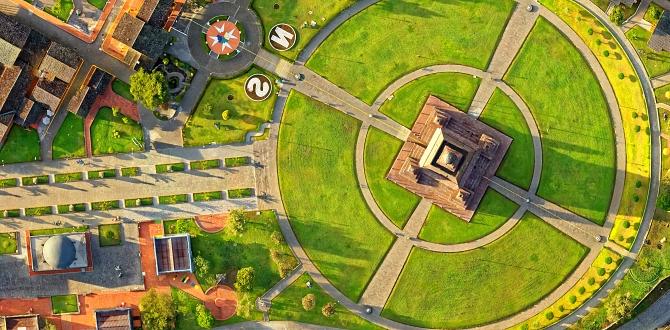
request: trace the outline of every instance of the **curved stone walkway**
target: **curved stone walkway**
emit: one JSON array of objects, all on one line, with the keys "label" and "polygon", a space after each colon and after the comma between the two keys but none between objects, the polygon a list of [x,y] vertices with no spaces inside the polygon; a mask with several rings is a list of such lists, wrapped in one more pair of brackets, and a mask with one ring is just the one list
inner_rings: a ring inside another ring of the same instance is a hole
[{"label": "curved stone walkway", "polygon": [[[650,125],[652,146],[651,165],[651,179],[647,203],[638,236],[631,250],[631,255],[637,255],[643,246],[645,238],[650,228],[658,194],[660,181],[661,163],[660,132],[659,118],[656,114],[656,106],[653,87],[640,58],[634,48],[621,29],[610,22],[607,14],[588,0],[575,0],[607,28],[617,40],[631,62],[642,85],[647,105],[647,109]],[[551,327],[551,329],[561,329],[577,322],[593,308],[600,303],[619,282],[636,260],[627,255],[623,262],[605,285],[588,301],[559,323]],[[563,21],[554,14],[545,9],[546,17],[552,21]],[[574,35],[573,31],[563,23]]]}]

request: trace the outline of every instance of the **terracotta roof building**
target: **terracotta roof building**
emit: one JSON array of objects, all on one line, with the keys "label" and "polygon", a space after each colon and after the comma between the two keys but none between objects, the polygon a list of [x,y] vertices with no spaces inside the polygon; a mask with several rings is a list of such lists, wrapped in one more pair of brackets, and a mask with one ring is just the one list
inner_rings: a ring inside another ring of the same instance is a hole
[{"label": "terracotta roof building", "polygon": [[0,316],[0,330],[39,330],[39,325],[38,316],[33,314],[26,314],[28,315],[6,316]]},{"label": "terracotta roof building", "polygon": [[96,330],[133,330],[132,323],[131,310],[128,308],[115,308],[117,309],[99,310],[95,310],[96,326]]},{"label": "terracotta roof building", "polygon": [[126,45],[133,45],[143,26],[144,26],[144,22],[136,17],[133,16],[128,13],[124,13],[118,25],[114,31],[112,37]]},{"label": "terracotta roof building", "polygon": [[77,91],[71,100],[67,110],[81,117],[86,117],[90,111],[93,104],[98,96],[102,94],[112,81],[115,78],[110,74],[103,70],[94,66],[90,70],[85,81],[80,90]]},{"label": "terracotta roof building", "polygon": [[489,184],[489,180],[495,173],[512,141],[509,137],[435,97],[430,96],[414,124],[408,139],[403,145],[387,176],[389,180],[430,201],[436,205],[466,221],[470,221]]}]

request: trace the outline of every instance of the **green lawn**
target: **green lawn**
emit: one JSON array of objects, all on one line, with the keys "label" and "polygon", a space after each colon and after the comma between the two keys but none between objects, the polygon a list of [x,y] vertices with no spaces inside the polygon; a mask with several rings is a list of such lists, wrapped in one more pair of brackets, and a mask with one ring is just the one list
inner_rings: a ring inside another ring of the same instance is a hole
[{"label": "green lawn", "polygon": [[647,44],[652,33],[637,25],[625,33],[628,39],[629,39],[638,53],[643,63],[648,74],[652,78],[666,73],[670,71],[670,54],[667,52],[656,52],[650,48],[649,48]]},{"label": "green lawn", "polygon": [[124,167],[126,168],[121,168],[121,175],[124,177],[128,177],[137,176],[140,174],[140,170],[139,167]]},{"label": "green lawn", "polygon": [[45,229],[31,230],[30,233],[31,236],[52,235],[64,234],[69,233],[82,233],[88,231],[88,226],[80,226],[78,227],[73,227],[53,228]]},{"label": "green lawn", "polygon": [[70,112],[68,112],[66,117],[57,134],[54,139],[52,149],[52,156],[54,159],[75,158],[80,158],[86,156],[84,136],[84,128],[83,119]]},{"label": "green lawn", "polygon": [[[355,2],[355,0],[316,0],[284,1],[280,2],[273,0],[254,0],[252,5],[261,18],[266,37],[272,27],[280,23],[286,23],[294,27],[298,35],[298,41],[291,50],[283,52],[278,52],[274,50],[267,39],[265,41],[265,48],[271,51],[282,55],[290,59],[295,59],[303,48],[307,45],[314,35],[334,17],[343,10]],[[304,22],[310,23],[312,20],[317,22],[317,26],[313,28],[311,26],[303,27]],[[275,9],[275,4],[279,4],[279,8]]]},{"label": "green lawn", "polygon": [[382,316],[410,325],[434,328],[465,328],[496,321],[518,312],[530,306],[555,289],[573,270],[587,253],[588,249],[531,214],[526,214],[515,228],[502,238],[484,247],[461,253],[436,253],[414,248],[383,311]]},{"label": "green lawn", "polygon": [[232,158],[226,158],[225,161],[225,166],[228,167],[236,167],[248,165],[250,164],[250,158],[248,157],[236,157]]},{"label": "green lawn", "polygon": [[[183,131],[184,144],[188,146],[200,146],[209,144],[213,142],[223,144],[241,142],[245,140],[246,133],[252,131],[258,131],[261,124],[270,120],[276,96],[276,85],[271,96],[264,101],[256,102],[247,97],[244,90],[244,84],[248,77],[257,73],[267,74],[271,81],[276,81],[276,77],[255,67],[242,76],[229,80],[222,80],[214,79],[210,80],[198,105],[186,124]],[[228,109],[230,116],[228,120],[222,120],[222,113]]]},{"label": "green lawn", "polygon": [[644,20],[648,21],[649,22],[654,26],[656,26],[659,20],[658,18],[653,17],[652,9],[656,9],[662,13],[664,11],[663,7],[660,6],[652,2],[647,9],[644,16]]},{"label": "green lawn", "polygon": [[[91,127],[91,134],[93,154],[98,155],[135,152],[144,150],[143,134],[141,125],[129,118],[127,119],[128,123],[124,123],[123,118],[128,118],[120,113],[116,116],[113,116],[111,108],[104,107],[99,110]],[[118,132],[118,138],[114,137],[114,132]]]},{"label": "green lawn", "polygon": [[[337,305],[335,314],[330,317],[325,317],[321,312],[322,307],[330,302],[337,303],[307,274],[303,274],[297,279],[277,297],[272,300],[272,306],[270,310],[270,321],[284,320],[338,328],[343,329],[383,329],[361,318],[349,311],[343,305]],[[313,294],[315,297],[315,304],[313,309],[306,312],[302,306],[302,298],[308,294]],[[308,288],[306,284],[308,281],[312,283],[312,287]]]},{"label": "green lawn", "polygon": [[108,200],[110,201],[105,201],[95,202],[91,203],[91,208],[92,210],[103,211],[114,209],[118,209],[119,205],[118,200]]},{"label": "green lawn", "polygon": [[60,214],[65,214],[75,212],[81,212],[85,211],[85,204],[81,203],[77,204],[66,204],[58,205],[57,207],[59,215]]},{"label": "green lawn", "polygon": [[44,7],[44,11],[54,16],[63,22],[67,22],[74,8],[73,0],[55,0],[53,7]]},{"label": "green lawn", "polygon": [[75,181],[79,181],[83,179],[83,173],[81,172],[72,172],[74,173],[70,173],[56,174],[54,177],[56,183],[66,183]]},{"label": "green lawn", "polygon": [[419,238],[433,242],[445,244],[455,244],[467,242],[483,237],[494,231],[505,223],[518,209],[518,205],[492,189],[488,189],[485,194],[473,217],[470,222],[466,222],[450,213],[436,206],[432,206],[426,219],[426,221],[419,234]]},{"label": "green lawn", "polygon": [[121,245],[122,241],[121,236],[121,224],[104,224],[98,226],[100,247]]},{"label": "green lawn", "polygon": [[530,131],[522,114],[512,100],[500,90],[496,90],[483,111],[479,119],[483,122],[497,129],[513,139],[513,143],[510,146],[496,174],[498,176],[524,189],[528,189],[530,185],[533,173],[534,161],[533,141]]},{"label": "green lawn", "polygon": [[51,298],[52,310],[53,314],[58,314],[75,313],[79,312],[78,299],[77,295],[71,294],[70,295],[66,295],[52,296]]},{"label": "green lawn", "polygon": [[188,195],[186,194],[177,194],[179,195],[159,196],[159,204],[163,205],[176,204],[184,203],[188,202]]},{"label": "green lawn", "polygon": [[117,79],[115,79],[112,84],[112,88],[115,93],[120,96],[128,100],[135,102],[134,98],[130,92],[130,85],[121,80]]},{"label": "green lawn", "polygon": [[223,199],[223,195],[221,191],[211,191],[213,192],[209,192],[195,193],[193,195],[194,201],[197,202],[215,200],[219,200]]},{"label": "green lawn", "polygon": [[45,215],[52,214],[52,208],[49,206],[45,206],[41,207],[25,208],[25,216],[29,217],[34,216],[40,216]]},{"label": "green lawn", "polygon": [[[171,290],[171,295],[176,308],[177,316],[175,329],[197,330],[202,329],[197,323],[196,318],[196,306],[201,305],[202,301],[179,289],[172,287]],[[215,321],[214,325],[216,326],[223,325],[223,322]]]},{"label": "green lawn", "polygon": [[101,170],[89,171],[88,174],[88,179],[91,180],[107,178],[112,178],[116,177],[116,173],[115,169],[107,169],[105,170]]},{"label": "green lawn", "polygon": [[421,110],[429,95],[432,94],[460,109],[464,111],[468,110],[479,86],[481,80],[468,75],[456,73],[436,73],[415,80],[399,89],[394,95],[393,99],[384,103],[380,109],[380,111],[401,124],[406,127],[411,128]]},{"label": "green lawn", "polygon": [[216,159],[212,159],[214,160],[209,160],[195,161],[191,162],[190,165],[191,170],[206,170],[220,167],[220,160]]},{"label": "green lawn", "polygon": [[[192,236],[192,250],[194,256],[201,256],[209,261],[209,272],[205,274],[200,273],[196,268],[196,275],[204,290],[215,284],[215,274],[229,274],[229,278],[233,280],[232,272],[244,267],[253,267],[255,271],[255,279],[251,293],[253,302],[257,296],[262,295],[281,279],[279,269],[275,258],[280,257],[292,268],[298,265],[287,244],[283,241],[278,244],[271,238],[272,234],[281,232],[273,211],[263,211],[259,216],[254,213],[248,213],[244,232],[240,235],[233,235],[224,230],[214,234],[210,234],[200,231],[194,223],[190,220],[189,231]],[[167,233],[174,233],[173,228],[174,221],[163,222]],[[262,319],[262,314],[258,312],[253,312],[252,319]]]},{"label": "green lawn", "polygon": [[26,162],[41,160],[40,146],[40,142],[38,134],[34,129],[24,129],[17,125],[14,125],[11,129],[4,143],[0,147],[0,163],[4,164]]},{"label": "green lawn", "polygon": [[16,238],[17,232],[13,232],[11,233],[0,233],[0,255],[13,254],[17,253],[17,242]]},{"label": "green lawn", "polygon": [[15,178],[8,178],[6,179],[0,179],[0,188],[16,187],[18,184],[17,179]]},{"label": "green lawn", "polygon": [[90,4],[101,10],[103,10],[107,2],[107,0],[87,0]]},{"label": "green lawn", "polygon": [[182,161],[177,163],[165,164],[159,164],[155,166],[156,170],[156,173],[164,173],[177,172],[181,172],[185,171],[185,165]]},{"label": "green lawn", "polygon": [[381,209],[390,220],[397,226],[402,229],[409,219],[414,210],[420,201],[420,197],[385,178],[403,144],[402,141],[374,127],[370,127],[365,143],[365,148],[364,161],[366,178],[368,186],[375,200]]},{"label": "green lawn", "polygon": [[285,206],[293,228],[301,244],[311,259],[323,274],[344,294],[356,302],[395,238],[381,226],[368,208],[359,189],[355,173],[354,154],[360,122],[346,115],[297,93],[292,93],[287,102],[279,133],[278,160],[279,181]]},{"label": "green lawn", "polygon": [[252,188],[241,188],[243,189],[238,189],[228,190],[228,198],[231,199],[236,199],[252,197],[254,193],[254,189]]},{"label": "green lawn", "polygon": [[39,185],[49,184],[49,177],[46,175],[40,175],[42,176],[27,177],[23,177],[22,180],[22,185],[24,186]]},{"label": "green lawn", "polygon": [[387,85],[409,72],[426,66],[449,63],[466,65],[481,69],[486,69],[515,3],[507,0],[451,1],[414,0],[397,1],[393,0],[384,0],[372,6],[350,19],[329,36],[308,62],[307,66],[364,101],[371,104]]},{"label": "green lawn", "polygon": [[[615,159],[614,140],[609,112],[603,95],[595,76],[576,48],[549,22],[540,17],[528,38],[504,79],[525,99],[538,125],[542,139],[543,157],[543,166],[538,195],[562,206],[599,224],[604,223],[611,197],[615,172]],[[567,185],[566,178],[571,178]]]},{"label": "green lawn", "polygon": [[151,197],[144,197],[146,198],[141,198],[125,199],[124,202],[126,207],[133,207],[148,206],[152,206],[153,204],[153,198]]}]

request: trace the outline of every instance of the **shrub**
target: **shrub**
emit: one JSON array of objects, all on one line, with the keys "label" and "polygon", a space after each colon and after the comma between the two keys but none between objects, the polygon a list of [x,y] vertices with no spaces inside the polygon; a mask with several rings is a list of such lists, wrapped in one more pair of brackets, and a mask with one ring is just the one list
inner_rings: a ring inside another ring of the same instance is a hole
[{"label": "shrub", "polygon": [[173,329],[175,325],[176,311],[172,298],[169,294],[159,293],[154,289],[150,289],[141,299],[139,305],[139,309],[141,313],[142,324],[144,328],[148,329],[161,330]]},{"label": "shrub", "polygon": [[650,8],[652,18],[656,20],[660,19],[660,18],[662,14],[662,10],[658,7],[654,5],[653,4]]},{"label": "shrub", "polygon": [[670,208],[670,182],[666,179],[664,179],[663,181],[662,179],[660,191],[657,203],[658,207],[659,207],[669,212]]},{"label": "shrub", "polygon": [[228,223],[226,227],[229,232],[233,235],[241,234],[244,230],[246,219],[245,215],[243,210],[237,209],[239,210],[234,210],[230,211],[229,216]]},{"label": "shrub", "polygon": [[561,313],[565,311],[565,309],[563,305],[559,305],[558,308],[559,312],[561,312]]},{"label": "shrub", "polygon": [[124,116],[123,118],[122,116],[122,121],[124,124],[128,124],[130,122],[129,118]]},{"label": "shrub", "polygon": [[273,242],[277,245],[283,243],[284,239],[282,234],[278,231],[273,231],[271,235],[271,238]]},{"label": "shrub", "polygon": [[208,275],[210,267],[209,261],[199,255],[197,255],[194,259],[194,263],[196,267],[196,272],[200,274],[201,276],[205,277]]},{"label": "shrub", "polygon": [[323,306],[322,310],[322,314],[327,317],[330,317],[335,314],[335,304],[334,302],[330,302]]},{"label": "shrub", "polygon": [[588,28],[587,32],[589,35],[593,35],[594,31],[592,28]]},{"label": "shrub", "polygon": [[607,320],[613,323],[618,321],[622,319],[627,319],[630,315],[630,313],[634,305],[633,301],[631,299],[631,295],[628,291],[625,295],[618,294],[612,297],[605,303],[605,307],[607,312]]},{"label": "shrub", "polygon": [[117,117],[119,115],[120,109],[117,107],[112,107],[111,109],[113,117]]},{"label": "shrub", "polygon": [[239,291],[246,292],[251,290],[253,286],[253,283],[255,275],[255,271],[253,267],[246,267],[241,269],[237,272],[236,281],[234,284],[235,288]]},{"label": "shrub", "polygon": [[577,299],[576,296],[572,295],[570,295],[569,297],[569,301],[572,305],[573,304],[575,303]]},{"label": "shrub", "polygon": [[630,227],[630,222],[628,220],[624,220],[622,224],[623,228],[629,229],[628,228]]},{"label": "shrub", "polygon": [[634,223],[633,226],[634,230],[639,230],[640,226],[640,223],[638,222]]},{"label": "shrub", "polygon": [[315,302],[316,298],[315,295],[310,293],[310,294],[305,295],[302,299],[302,305],[305,311],[309,311],[313,309],[315,306]]},{"label": "shrub", "polygon": [[632,200],[636,203],[639,202],[640,198],[637,194],[635,194],[632,196]]},{"label": "shrub", "polygon": [[590,285],[594,285],[596,281],[595,278],[591,277],[588,280],[588,284]]},{"label": "shrub", "polygon": [[610,54],[609,50],[605,50],[603,53],[603,56],[608,57]]},{"label": "shrub", "polygon": [[625,74],[623,73],[619,73],[618,76],[619,79],[623,80],[625,78]]},{"label": "shrub", "polygon": [[582,286],[583,287],[579,287],[578,292],[581,296],[582,295],[585,293],[586,289]]},{"label": "shrub", "polygon": [[297,265],[297,261],[292,256],[285,254],[279,252],[271,248],[270,254],[272,259],[278,267],[281,278],[285,278]]},{"label": "shrub", "polygon": [[618,5],[613,8],[613,9],[610,15],[610,20],[614,23],[618,25],[622,25],[625,20],[624,12],[623,7],[622,5]]},{"label": "shrub", "polygon": [[633,112],[632,115],[633,119],[639,118],[638,117],[638,113],[637,112]]},{"label": "shrub", "polygon": [[619,235],[617,238],[618,241],[622,242],[624,241],[624,237],[623,235]]},{"label": "shrub", "polygon": [[604,276],[606,274],[606,270],[603,268],[598,268],[597,273],[600,276]]},{"label": "shrub", "polygon": [[602,44],[602,41],[599,39],[596,40],[596,45],[599,46]]},{"label": "shrub", "polygon": [[637,125],[635,125],[634,130],[636,132],[640,132],[641,128],[641,126]]},{"label": "shrub", "polygon": [[635,184],[636,189],[637,188],[640,188],[642,186],[642,182],[639,180],[637,180]]},{"label": "shrub", "polygon": [[551,320],[555,317],[554,316],[553,312],[550,311],[546,313],[545,312],[545,316],[547,320]]},{"label": "shrub", "polygon": [[211,329],[214,325],[214,318],[210,311],[202,304],[198,304],[195,309],[196,319],[197,324],[202,328]]},{"label": "shrub", "polygon": [[255,307],[254,302],[254,298],[252,294],[246,293],[242,293],[237,305],[236,311],[236,315],[247,319],[251,318],[251,314]]}]

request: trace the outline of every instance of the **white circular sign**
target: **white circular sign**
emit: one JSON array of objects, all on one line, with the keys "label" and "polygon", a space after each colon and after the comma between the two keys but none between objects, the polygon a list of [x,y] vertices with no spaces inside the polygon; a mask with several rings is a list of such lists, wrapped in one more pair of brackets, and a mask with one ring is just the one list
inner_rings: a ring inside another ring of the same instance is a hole
[{"label": "white circular sign", "polygon": [[290,25],[285,23],[281,23],[274,26],[270,31],[268,36],[270,45],[276,50],[281,51],[285,51],[289,50],[296,44],[297,40],[297,34],[295,29]]},{"label": "white circular sign", "polygon": [[247,79],[245,83],[245,92],[248,97],[254,101],[263,101],[267,99],[271,94],[273,89],[271,80],[266,76],[262,74],[254,74]]}]

